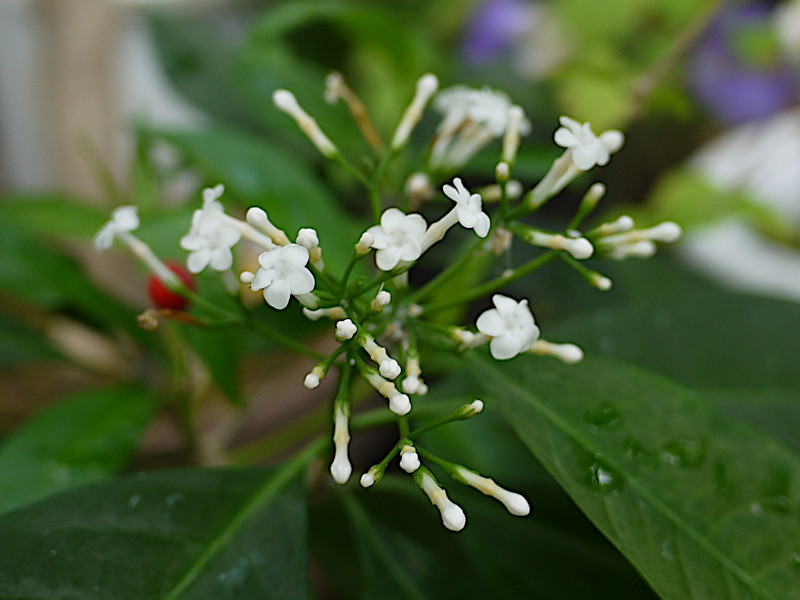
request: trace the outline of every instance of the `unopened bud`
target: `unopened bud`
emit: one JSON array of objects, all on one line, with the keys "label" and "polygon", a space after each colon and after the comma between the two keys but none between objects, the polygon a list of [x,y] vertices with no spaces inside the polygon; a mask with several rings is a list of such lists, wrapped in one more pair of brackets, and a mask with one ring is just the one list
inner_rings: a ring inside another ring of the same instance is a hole
[{"label": "unopened bud", "polygon": [[421,465],[418,454],[413,446],[409,445],[406,445],[401,448],[400,453],[401,458],[400,463],[400,467],[409,474],[419,469]]},{"label": "unopened bud", "polygon": [[369,232],[364,232],[361,236],[358,242],[355,247],[355,253],[360,256],[367,254],[370,250],[375,242],[375,238],[373,234]]},{"label": "unopened bud", "polygon": [[335,336],[338,340],[343,341],[351,339],[357,333],[357,328],[351,319],[344,319],[336,323],[336,329]]}]

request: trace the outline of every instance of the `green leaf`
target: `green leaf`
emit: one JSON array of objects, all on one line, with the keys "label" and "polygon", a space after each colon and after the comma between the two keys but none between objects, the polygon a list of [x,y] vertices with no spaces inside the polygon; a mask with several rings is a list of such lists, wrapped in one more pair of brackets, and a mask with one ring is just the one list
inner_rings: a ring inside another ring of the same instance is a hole
[{"label": "green leaf", "polygon": [[476,379],[497,402],[522,440],[599,529],[620,549],[664,599],[720,600],[746,598],[790,600],[800,598],[800,459],[771,438],[730,422],[711,409],[703,399],[662,378],[615,362],[589,358],[579,366],[559,366],[547,361],[519,359],[502,365],[474,357],[469,361]]},{"label": "green leaf", "polygon": [[59,355],[49,342],[39,333],[23,325],[17,320],[0,312],[0,368],[20,363],[38,360],[57,358]]},{"label": "green leaf", "polygon": [[0,518],[0,596],[4,598],[102,598],[110,600],[175,599],[236,599],[269,598],[299,600],[307,597],[307,566],[305,506],[299,484],[284,490],[292,470],[270,472],[262,469],[226,470],[190,469],[143,473],[69,492]]},{"label": "green leaf", "polygon": [[106,478],[124,467],[135,450],[142,432],[152,417],[156,407],[156,400],[149,391],[139,388],[111,388],[80,393],[64,399],[42,411],[4,440],[0,450],[0,514],[66,489]]},{"label": "green leaf", "polygon": [[71,236],[84,239],[91,238],[108,218],[107,212],[73,197],[49,194],[41,194],[23,195],[17,194],[0,197],[0,220],[8,227],[13,227],[32,234]]},{"label": "green leaf", "polygon": [[588,352],[620,359],[659,372],[696,389],[711,388],[725,389],[774,387],[800,390],[796,358],[800,353],[800,308],[797,304],[764,298],[734,294],[715,288],[691,284],[685,277],[674,271],[659,283],[659,288],[649,295],[632,296],[633,300],[611,308],[573,318],[545,328],[547,338],[574,341]]}]

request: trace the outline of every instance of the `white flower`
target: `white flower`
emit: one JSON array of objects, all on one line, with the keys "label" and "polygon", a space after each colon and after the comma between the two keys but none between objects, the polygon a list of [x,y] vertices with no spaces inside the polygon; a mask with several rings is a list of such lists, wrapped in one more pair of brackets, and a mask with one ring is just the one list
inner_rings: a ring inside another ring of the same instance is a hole
[{"label": "white flower", "polygon": [[495,308],[483,312],[478,318],[476,324],[479,331],[484,334],[490,336],[490,352],[495,359],[502,360],[509,359],[529,349],[539,336],[539,330],[535,323],[526,300],[517,301],[497,293],[492,299]]},{"label": "white flower", "polygon": [[481,196],[478,194],[470,194],[459,177],[453,179],[454,187],[448,184],[443,185],[443,192],[451,199],[456,202],[456,213],[459,223],[464,227],[468,229],[474,229],[477,234],[481,237],[485,237],[488,233],[490,225],[490,219],[482,210]]},{"label": "white flower", "polygon": [[382,271],[389,271],[393,269],[402,261],[413,261],[419,258],[422,252],[422,247],[420,241],[426,230],[427,224],[422,216],[418,214],[406,215],[397,208],[388,208],[381,217],[380,225],[370,227],[366,233],[375,237],[371,247],[376,248],[376,264]]},{"label": "white flower", "polygon": [[216,200],[222,195],[224,189],[221,184],[212,188],[203,189],[203,208],[194,211],[190,232],[180,240],[180,244],[183,249],[190,251],[187,261],[187,266],[192,273],[198,273],[210,265],[215,271],[226,271],[232,266],[233,258],[231,247],[241,239],[241,229],[226,221],[224,210],[222,204]]},{"label": "white flower", "polygon": [[112,246],[115,236],[120,233],[133,231],[139,227],[139,220],[136,206],[127,205],[116,208],[111,214],[111,219],[103,225],[94,238],[95,247],[99,250],[106,250]]},{"label": "white flower", "polygon": [[336,325],[335,337],[342,341],[351,339],[357,333],[357,327],[351,319],[345,319],[337,322]]},{"label": "white flower", "polygon": [[617,130],[609,130],[602,133],[599,137],[595,135],[588,122],[582,124],[575,120],[562,115],[559,120],[562,126],[555,131],[554,140],[558,145],[571,150],[573,163],[579,170],[586,171],[597,165],[604,165],[608,163],[611,154],[619,150],[624,142],[624,134]]},{"label": "white flower", "polygon": [[419,469],[421,465],[418,454],[413,446],[407,445],[400,450],[401,459],[400,462],[400,467],[409,474]]},{"label": "white flower", "polygon": [[263,290],[265,300],[272,307],[280,310],[285,308],[288,304],[291,294],[303,294],[311,292],[315,285],[314,275],[305,266],[308,262],[309,254],[307,249],[296,244],[289,244],[285,246],[277,246],[261,254],[258,259],[260,265],[250,286],[253,291]]},{"label": "white flower", "polygon": [[[437,97],[434,103],[435,108],[445,116],[438,127],[431,151],[430,163],[433,168],[445,167],[454,168],[464,164],[481,148],[492,139],[503,135],[509,124],[509,112],[512,106],[507,94],[487,88],[474,89],[463,86],[455,86],[442,91]],[[513,116],[513,125],[522,136],[530,131],[530,123],[523,117],[516,121],[517,114]]]}]

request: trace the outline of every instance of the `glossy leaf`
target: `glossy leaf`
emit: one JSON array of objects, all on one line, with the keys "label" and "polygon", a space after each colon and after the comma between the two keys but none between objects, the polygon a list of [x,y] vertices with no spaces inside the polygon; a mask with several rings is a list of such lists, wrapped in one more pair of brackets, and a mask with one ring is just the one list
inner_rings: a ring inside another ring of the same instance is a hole
[{"label": "glossy leaf", "polygon": [[732,294],[715,288],[690,284],[678,274],[664,279],[648,296],[591,314],[583,314],[545,329],[547,337],[575,342],[589,352],[620,359],[657,371],[692,387],[724,389],[778,387],[800,390],[800,377],[797,370],[797,357],[800,353],[800,306],[792,303],[757,297]]},{"label": "glossy leaf", "polygon": [[101,598],[112,600],[155,598],[166,600],[189,599],[234,599],[269,598],[299,600],[307,597],[306,517],[299,484],[286,489],[288,471],[191,469],[141,473],[99,485],[77,489],[0,518],[0,598]]},{"label": "glossy leaf", "polygon": [[155,399],[150,392],[140,388],[116,388],[88,391],[66,398],[40,412],[6,439],[0,448],[0,514],[69,488],[106,478],[122,469],[135,451],[142,431],[152,417],[156,407]]},{"label": "glossy leaf", "polygon": [[522,358],[502,365],[475,357],[470,364],[489,397],[493,397],[523,441],[600,530],[622,551],[664,599],[718,600],[747,598],[785,600],[800,599],[800,486],[800,459],[771,438],[730,422],[710,408],[705,400],[662,378],[616,362],[589,358],[579,366],[559,366],[547,361]]}]

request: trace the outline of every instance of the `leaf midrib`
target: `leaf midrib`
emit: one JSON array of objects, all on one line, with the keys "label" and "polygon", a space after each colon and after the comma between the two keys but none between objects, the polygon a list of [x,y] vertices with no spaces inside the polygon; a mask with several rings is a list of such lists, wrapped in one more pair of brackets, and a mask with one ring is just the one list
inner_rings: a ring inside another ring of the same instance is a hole
[{"label": "leaf midrib", "polygon": [[[771,600],[780,600],[759,584],[742,568],[735,563],[697,531],[688,523],[661,501],[633,476],[626,474],[626,479],[635,491],[661,513],[680,531],[695,542],[712,557],[753,591]],[[602,456],[603,460],[608,462],[610,466],[623,473],[629,472],[591,443],[566,421],[536,398],[533,394],[521,387],[514,381],[506,378],[495,368],[478,359],[470,358],[470,361],[489,372],[492,377],[499,379],[518,396],[527,401],[555,426],[561,429],[565,434],[586,451]]]}]

